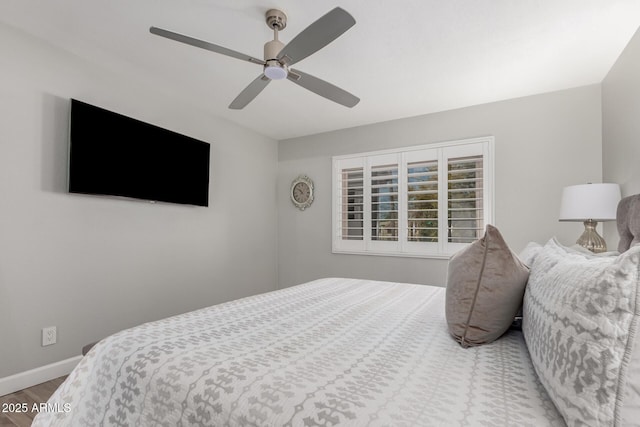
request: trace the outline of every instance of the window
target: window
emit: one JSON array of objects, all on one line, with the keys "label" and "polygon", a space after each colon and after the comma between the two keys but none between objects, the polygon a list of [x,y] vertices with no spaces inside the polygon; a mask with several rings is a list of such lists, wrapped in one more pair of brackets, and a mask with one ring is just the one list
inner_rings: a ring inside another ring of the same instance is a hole
[{"label": "window", "polygon": [[493,136],[466,140],[343,156],[333,157],[333,251],[337,253],[351,253],[381,255],[438,257],[446,257],[482,236],[486,224],[492,223],[493,155]]}]

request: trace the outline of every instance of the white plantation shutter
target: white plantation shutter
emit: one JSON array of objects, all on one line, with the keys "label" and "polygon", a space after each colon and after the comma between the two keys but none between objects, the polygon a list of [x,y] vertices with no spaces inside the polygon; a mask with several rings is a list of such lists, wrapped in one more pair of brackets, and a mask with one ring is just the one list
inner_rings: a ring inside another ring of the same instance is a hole
[{"label": "white plantation shutter", "polygon": [[447,163],[448,171],[448,241],[455,243],[470,243],[480,238],[484,233],[483,208],[483,155],[456,158],[450,158]]},{"label": "white plantation shutter", "polygon": [[407,240],[411,242],[438,242],[438,230],[438,160],[426,160],[407,163]]},{"label": "white plantation shutter", "polygon": [[485,225],[492,222],[493,190],[493,137],[467,140],[344,156],[333,157],[333,226],[334,230],[333,251],[339,253],[351,253],[406,256],[445,257],[483,236]]},{"label": "white plantation shutter", "polygon": [[342,169],[341,176],[342,190],[340,194],[342,203],[341,218],[341,233],[342,239],[349,240],[364,240],[364,234],[364,172],[362,167]]},{"label": "white plantation shutter", "polygon": [[372,166],[370,170],[371,206],[371,240],[392,241],[398,241],[398,164],[389,164],[383,165]]},{"label": "white plantation shutter", "polygon": [[352,252],[365,251],[365,203],[366,199],[365,172],[365,158],[353,158],[333,162],[333,191],[333,221],[334,227],[333,244],[334,250]]},{"label": "white plantation shutter", "polygon": [[446,219],[446,240],[442,239],[442,250],[446,253],[454,253],[470,243],[482,237],[484,233],[485,225],[492,222],[492,184],[493,168],[491,144],[476,143],[450,146],[442,149],[442,162],[446,170],[446,213],[441,211],[441,217]]}]

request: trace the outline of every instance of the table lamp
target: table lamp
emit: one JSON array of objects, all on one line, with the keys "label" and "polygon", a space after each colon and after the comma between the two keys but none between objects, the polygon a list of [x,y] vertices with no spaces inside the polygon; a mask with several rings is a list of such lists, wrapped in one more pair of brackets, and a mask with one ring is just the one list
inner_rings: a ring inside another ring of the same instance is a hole
[{"label": "table lamp", "polygon": [[576,243],[595,253],[606,252],[606,242],[596,231],[597,222],[615,220],[617,205],[621,198],[619,184],[603,183],[575,185],[563,188],[559,221],[582,221],[586,229]]}]

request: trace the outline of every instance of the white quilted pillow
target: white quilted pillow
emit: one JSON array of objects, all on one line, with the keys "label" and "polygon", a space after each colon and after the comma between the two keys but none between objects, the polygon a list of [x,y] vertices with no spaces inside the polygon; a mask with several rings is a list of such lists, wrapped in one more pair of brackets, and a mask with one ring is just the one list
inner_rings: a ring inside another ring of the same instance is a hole
[{"label": "white quilted pillow", "polygon": [[529,242],[525,247],[518,255],[519,259],[523,262],[529,267],[531,268],[537,256],[542,250],[543,246],[538,243],[534,242]]},{"label": "white quilted pillow", "polygon": [[523,332],[537,374],[568,425],[613,426],[639,425],[640,417],[640,336],[637,332],[639,317],[638,289],[640,281],[640,245],[618,256],[596,256],[564,247],[553,239],[544,246],[533,263],[523,305]]}]

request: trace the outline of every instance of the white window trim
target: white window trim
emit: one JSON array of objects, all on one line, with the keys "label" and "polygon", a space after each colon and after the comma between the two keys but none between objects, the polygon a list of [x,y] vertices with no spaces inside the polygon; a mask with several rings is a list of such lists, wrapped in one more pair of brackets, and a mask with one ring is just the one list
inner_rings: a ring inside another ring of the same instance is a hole
[{"label": "white window trim", "polygon": [[[363,181],[370,175],[371,162],[379,164],[395,158],[399,165],[406,164],[413,153],[426,150],[436,150],[440,166],[446,163],[446,157],[454,157],[456,151],[462,151],[466,156],[473,145],[483,156],[484,225],[494,224],[495,199],[494,194],[495,179],[494,140],[493,136],[441,142],[401,148],[350,154],[332,157],[332,252],[338,254],[347,254],[447,259],[469,243],[451,243],[441,237],[437,243],[420,243],[407,241],[405,227],[400,225],[398,241],[391,242],[371,241],[370,189],[365,184],[364,197],[364,240],[343,240],[340,234],[341,208],[340,197],[341,199],[339,176],[341,167],[363,167]],[[439,203],[439,218],[448,218],[447,203]],[[447,186],[439,186],[439,200],[447,200]],[[406,173],[398,177],[398,188],[406,188]],[[400,191],[398,203],[400,207],[406,204],[406,191]],[[439,236],[446,236],[446,221],[438,221],[440,229]],[[406,222],[406,209],[401,209],[398,220],[401,225]],[[445,178],[446,168],[439,167],[439,182],[443,182]]]}]

